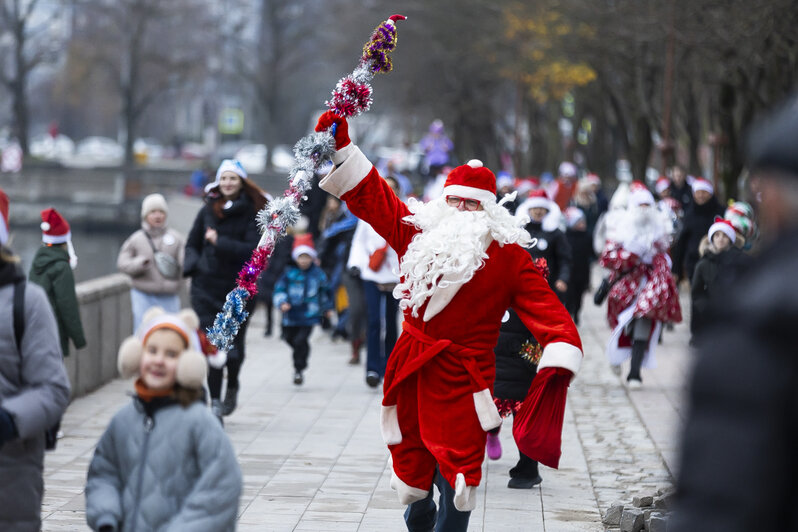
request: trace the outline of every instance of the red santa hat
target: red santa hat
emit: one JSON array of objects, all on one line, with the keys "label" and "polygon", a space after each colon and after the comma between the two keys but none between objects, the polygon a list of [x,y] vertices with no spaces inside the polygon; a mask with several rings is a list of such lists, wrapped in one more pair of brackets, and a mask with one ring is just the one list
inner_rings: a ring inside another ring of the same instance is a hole
[{"label": "red santa hat", "polygon": [[4,245],[7,243],[9,236],[8,224],[9,208],[9,201],[8,197],[2,189],[0,189],[0,245]]},{"label": "red santa hat", "polygon": [[714,234],[719,231],[727,235],[733,244],[736,238],[736,232],[733,225],[732,225],[731,221],[716,216],[714,222],[710,227],[708,233],[708,237],[711,241]]},{"label": "red santa hat", "polygon": [[487,204],[496,202],[496,178],[492,171],[482,165],[481,161],[474,159],[465,164],[457,167],[449,173],[444,185],[443,192],[443,196],[452,195],[471,199],[475,199]]},{"label": "red santa hat", "polygon": [[692,188],[693,192],[696,192],[702,190],[714,195],[714,188],[712,184],[709,180],[699,177],[692,182]]},{"label": "red santa hat", "polygon": [[291,256],[293,260],[297,260],[300,255],[305,254],[309,255],[314,259],[318,256],[314,246],[312,235],[308,233],[309,234],[304,234],[295,236],[293,244]]},{"label": "red santa hat", "polygon": [[585,176],[585,182],[589,183],[589,184],[597,186],[601,186],[601,179],[597,174],[593,173],[590,173]]},{"label": "red santa hat", "polygon": [[40,226],[42,230],[42,242],[49,244],[62,244],[71,241],[71,233],[69,223],[53,208],[49,208],[41,211],[41,216],[42,222]]},{"label": "red santa hat", "polygon": [[631,193],[637,190],[648,190],[645,184],[641,181],[637,180],[633,180],[629,185],[629,189],[630,193]]},{"label": "red santa hat", "polygon": [[657,194],[661,194],[670,187],[670,180],[664,176],[660,176],[655,183],[655,190]]},{"label": "red santa hat", "polygon": [[524,202],[525,211],[534,208],[544,208],[551,211],[551,203],[544,189],[531,190],[528,197]]}]

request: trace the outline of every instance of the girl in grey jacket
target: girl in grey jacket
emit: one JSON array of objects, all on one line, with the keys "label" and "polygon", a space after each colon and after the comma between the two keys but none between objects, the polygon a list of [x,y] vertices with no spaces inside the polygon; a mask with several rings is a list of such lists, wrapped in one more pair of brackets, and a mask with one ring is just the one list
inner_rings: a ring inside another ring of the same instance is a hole
[{"label": "girl in grey jacket", "polygon": [[89,468],[86,490],[86,513],[89,526],[98,531],[234,531],[242,483],[241,473],[231,444],[220,425],[203,403],[199,401],[208,366],[201,352],[197,329],[200,321],[192,310],[184,310],[179,315],[168,314],[156,307],[145,314],[137,335],[124,340],[119,351],[119,371],[125,378],[139,373],[134,400],[118,412],[99,441]]}]

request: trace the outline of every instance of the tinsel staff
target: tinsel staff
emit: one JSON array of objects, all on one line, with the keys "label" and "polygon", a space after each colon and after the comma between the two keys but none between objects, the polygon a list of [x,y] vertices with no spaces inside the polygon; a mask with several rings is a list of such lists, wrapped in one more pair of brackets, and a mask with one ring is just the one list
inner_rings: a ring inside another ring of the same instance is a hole
[{"label": "tinsel staff", "polygon": [[[257,293],[257,280],[261,272],[267,267],[276,242],[286,234],[287,228],[295,224],[300,217],[299,204],[306,199],[305,193],[312,187],[312,179],[318,169],[335,154],[334,127],[325,131],[312,133],[300,139],[294,147],[295,162],[289,172],[289,187],[282,196],[274,199],[256,216],[262,236],[257,247],[239,272],[235,288],[227,294],[225,303],[207,334],[209,341],[220,350],[228,350],[239,330],[240,326],[247,318],[246,301]],[[345,118],[355,117],[371,107],[373,90],[370,83],[375,74],[391,72],[392,66],[390,55],[397,43],[396,21],[407,19],[401,15],[394,15],[376,27],[364,48],[359,63],[352,73],[338,81],[330,100],[324,102],[328,109]]]}]

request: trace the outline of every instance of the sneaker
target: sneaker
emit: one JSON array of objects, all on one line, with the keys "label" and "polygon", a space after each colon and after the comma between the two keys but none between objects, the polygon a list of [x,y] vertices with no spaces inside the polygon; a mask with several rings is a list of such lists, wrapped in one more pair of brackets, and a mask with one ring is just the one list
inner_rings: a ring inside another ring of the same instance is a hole
[{"label": "sneaker", "polygon": [[228,387],[226,391],[225,397],[222,406],[222,415],[227,416],[233,413],[237,406],[237,402],[238,388]]},{"label": "sneaker", "polygon": [[213,414],[219,421],[222,426],[224,426],[223,417],[223,413],[222,404],[219,399],[213,399],[211,402],[211,409]]},{"label": "sneaker", "polygon": [[379,385],[380,381],[380,377],[378,373],[373,371],[368,371],[366,377],[366,382],[371,388],[375,388]]},{"label": "sneaker", "polygon": [[627,380],[627,386],[630,390],[634,390],[639,389],[642,387],[642,381],[639,379],[632,378],[632,379]]},{"label": "sneaker", "polygon": [[499,436],[498,434],[487,433],[487,442],[486,446],[488,458],[492,460],[499,460],[502,455],[502,448]]},{"label": "sneaker", "polygon": [[297,371],[294,375],[293,382],[295,385],[299,385],[303,384],[303,376],[301,372]]},{"label": "sneaker", "polygon": [[513,489],[530,489],[535,486],[542,482],[542,478],[539,475],[531,479],[527,478],[511,478],[508,482],[507,487]]}]

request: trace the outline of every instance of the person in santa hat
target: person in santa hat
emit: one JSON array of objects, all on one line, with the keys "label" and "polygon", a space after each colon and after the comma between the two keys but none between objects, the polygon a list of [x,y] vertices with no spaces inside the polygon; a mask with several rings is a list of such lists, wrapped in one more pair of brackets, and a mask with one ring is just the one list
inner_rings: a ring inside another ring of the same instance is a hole
[{"label": "person in santa hat", "polygon": [[575,324],[579,325],[579,318],[581,310],[583,297],[590,284],[590,265],[596,257],[593,252],[592,237],[588,230],[588,226],[585,213],[579,207],[571,206],[565,210],[566,229],[565,236],[571,251],[571,266],[570,277],[565,297],[565,305],[574,320]]},{"label": "person in santa hat", "polygon": [[612,228],[606,247],[599,260],[600,265],[612,271],[609,280],[611,288],[607,297],[607,316],[610,327],[613,331],[608,343],[607,354],[611,365],[619,372],[621,363],[631,357],[630,370],[626,380],[630,388],[639,388],[642,384],[641,367],[654,368],[655,364],[654,352],[662,323],[677,323],[681,321],[681,310],[675,283],[670,274],[670,260],[667,254],[670,232],[668,219],[655,206],[653,195],[645,188],[637,188],[630,193],[628,206],[624,218],[617,220],[617,226]]},{"label": "person in santa hat", "polygon": [[321,267],[316,264],[317,254],[310,234],[295,235],[291,254],[294,264],[289,265],[275,285],[272,304],[282,312],[282,338],[292,347],[294,367],[294,385],[301,385],[304,381],[303,372],[307,369],[310,352],[309,338],[314,326],[320,324],[323,317],[331,318],[334,306],[328,279]]},{"label": "person in santa hat", "polygon": [[570,279],[572,257],[571,248],[564,234],[559,228],[562,216],[557,205],[548,198],[544,190],[540,189],[531,192],[528,197],[516,210],[516,217],[525,221],[525,229],[536,242],[529,250],[533,258],[542,258],[546,260],[549,273],[549,285],[563,304]]},{"label": "person in santa hat", "polygon": [[69,224],[55,208],[49,208],[41,211],[42,245],[34,255],[29,274],[29,281],[38,284],[45,290],[56,317],[63,356],[69,356],[69,340],[71,339],[76,348],[81,349],[87,345],[80,316],[80,309],[76,294],[73,268],[77,266],[77,260],[71,240],[71,232]]},{"label": "person in santa hat", "polygon": [[329,111],[321,116],[315,130],[327,130],[335,123],[334,169],[321,181],[322,188],[346,201],[351,211],[374,228],[400,256],[400,282],[394,291],[404,315],[403,330],[389,359],[383,385],[381,432],[392,454],[393,473],[391,483],[402,503],[410,505],[404,516],[409,529],[430,530],[436,523],[436,508],[431,494],[434,482],[442,494],[439,530],[465,530],[481,479],[487,432],[502,422],[490,395],[495,373],[494,348],[505,309],[512,307],[543,347],[539,371],[530,391],[537,424],[531,422],[535,443],[521,449],[531,458],[552,466],[558,465],[565,390],[582,361],[581,341],[572,320],[524,248],[532,244],[531,237],[496,199],[495,175],[475,159],[449,172],[441,196],[425,204],[411,199],[402,203],[359,149],[349,141],[347,121]]},{"label": "person in santa hat", "polygon": [[571,201],[576,191],[578,176],[578,170],[575,164],[567,161],[560,163],[558,170],[558,177],[552,184],[551,188],[547,192],[549,196],[557,205],[561,211],[565,209]]},{"label": "person in santa hat", "polygon": [[696,266],[691,285],[691,315],[690,320],[691,344],[695,344],[695,339],[699,333],[707,327],[707,311],[711,300],[720,290],[724,290],[729,287],[737,272],[747,267],[750,261],[750,257],[741,251],[737,244],[737,232],[730,221],[718,217],[708,231],[706,245],[702,242],[701,257]]},{"label": "person in santa hat", "polygon": [[692,182],[693,200],[685,212],[682,222],[682,229],[675,242],[671,254],[673,262],[672,272],[677,281],[685,278],[689,281],[692,277],[699,258],[699,246],[702,238],[706,235],[709,228],[714,222],[715,216],[723,216],[724,210],[714,195],[714,187],[710,181],[702,178],[697,178]]}]

